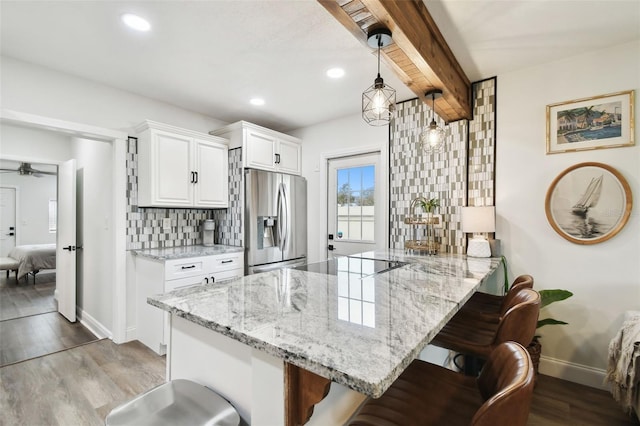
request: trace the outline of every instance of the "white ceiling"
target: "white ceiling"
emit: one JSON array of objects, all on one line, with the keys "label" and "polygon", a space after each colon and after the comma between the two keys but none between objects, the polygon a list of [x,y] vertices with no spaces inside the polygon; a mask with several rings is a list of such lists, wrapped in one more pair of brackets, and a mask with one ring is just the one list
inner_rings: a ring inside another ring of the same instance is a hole
[{"label": "white ceiling", "polygon": [[[376,70],[376,57],[347,31],[315,0],[221,1],[13,1],[1,0],[1,54],[71,74],[162,101],[227,122],[243,119],[279,130],[289,130],[357,113],[360,109],[362,91],[372,84]],[[630,41],[640,39],[640,1],[530,0],[493,1],[427,0],[426,4],[471,82],[520,68]],[[151,21],[152,29],[149,33],[137,33],[125,27],[118,18],[125,12],[137,13]],[[382,75],[387,83],[397,89],[399,101],[416,97],[383,64]],[[347,70],[342,80],[329,80],[324,72],[335,65]],[[247,102],[254,96],[264,97],[266,104],[261,107],[252,106]]]}]

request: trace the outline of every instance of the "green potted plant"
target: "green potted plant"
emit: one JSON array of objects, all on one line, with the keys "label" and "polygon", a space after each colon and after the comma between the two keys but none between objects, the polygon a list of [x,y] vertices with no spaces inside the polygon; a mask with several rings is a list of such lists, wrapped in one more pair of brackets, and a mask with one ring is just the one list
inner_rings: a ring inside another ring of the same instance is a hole
[{"label": "green potted plant", "polygon": [[434,212],[436,207],[439,207],[439,200],[436,198],[427,199],[423,197],[421,197],[419,203],[420,207],[422,208],[425,213],[432,213]]},{"label": "green potted plant", "polygon": [[[560,289],[547,289],[538,291],[541,297],[541,303],[540,308],[541,310],[547,306],[553,303],[564,300],[572,296],[574,294],[568,290]],[[535,335],[532,341],[527,348],[531,356],[535,372],[537,377],[541,351],[540,335]],[[551,318],[538,319],[536,330],[546,325],[565,325],[569,323]]]}]

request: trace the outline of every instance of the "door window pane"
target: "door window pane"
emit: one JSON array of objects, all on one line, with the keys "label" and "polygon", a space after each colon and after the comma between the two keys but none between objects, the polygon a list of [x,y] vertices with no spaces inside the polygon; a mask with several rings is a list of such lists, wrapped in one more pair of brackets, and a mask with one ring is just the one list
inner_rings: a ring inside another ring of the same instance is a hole
[{"label": "door window pane", "polygon": [[337,170],[337,190],[336,235],[338,240],[365,241],[375,241],[374,227],[375,219],[375,165],[357,167]]}]

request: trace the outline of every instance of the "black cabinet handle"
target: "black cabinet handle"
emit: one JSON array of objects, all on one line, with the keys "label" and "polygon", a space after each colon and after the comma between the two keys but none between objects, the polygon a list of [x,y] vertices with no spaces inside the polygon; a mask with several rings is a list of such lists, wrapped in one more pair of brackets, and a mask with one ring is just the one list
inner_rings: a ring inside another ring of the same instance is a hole
[{"label": "black cabinet handle", "polygon": [[328,249],[329,251],[333,251],[334,250],[334,246],[332,245],[328,245]]},{"label": "black cabinet handle", "polygon": [[194,172],[195,176],[195,182],[193,183],[198,183],[198,172],[196,172],[198,171]]},{"label": "black cabinet handle", "polygon": [[208,277],[205,277],[205,283],[209,284],[207,283],[209,283]]},{"label": "black cabinet handle", "polygon": [[275,163],[278,164],[280,164],[280,154],[275,154],[276,158],[276,159]]},{"label": "black cabinet handle", "polygon": [[189,172],[191,173],[191,179],[190,183],[195,183],[195,176],[193,171]]},{"label": "black cabinet handle", "polygon": [[225,260],[221,261],[222,264],[231,263],[234,261],[231,259],[227,260]]},{"label": "black cabinet handle", "polygon": [[192,269],[196,267],[195,265],[192,265],[188,266],[182,266],[181,269],[184,270],[188,269]]},{"label": "black cabinet handle", "polygon": [[211,278],[211,283],[215,283],[215,278],[213,275]]}]

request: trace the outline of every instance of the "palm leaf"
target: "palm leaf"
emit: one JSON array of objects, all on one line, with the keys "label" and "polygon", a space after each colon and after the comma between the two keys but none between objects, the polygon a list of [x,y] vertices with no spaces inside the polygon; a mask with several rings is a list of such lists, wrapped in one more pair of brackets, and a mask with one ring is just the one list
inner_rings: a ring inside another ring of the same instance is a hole
[{"label": "palm leaf", "polygon": [[537,323],[537,328],[539,328],[546,325],[564,325],[568,324],[567,322],[556,320],[551,318],[547,318],[545,319],[539,320]]},{"label": "palm leaf", "polygon": [[564,300],[572,296],[574,294],[568,290],[554,289],[548,290],[540,290],[539,293],[541,297],[541,302],[540,309],[541,309],[550,304],[559,301]]}]

